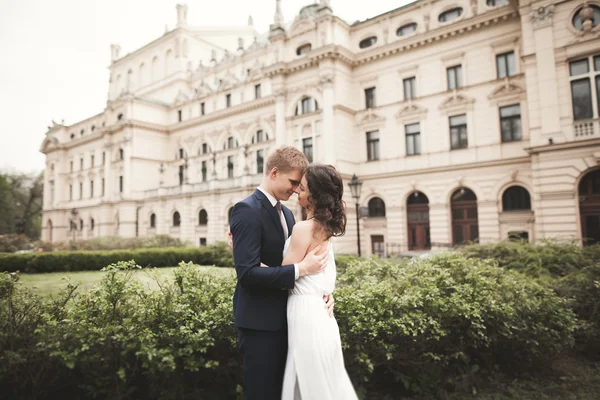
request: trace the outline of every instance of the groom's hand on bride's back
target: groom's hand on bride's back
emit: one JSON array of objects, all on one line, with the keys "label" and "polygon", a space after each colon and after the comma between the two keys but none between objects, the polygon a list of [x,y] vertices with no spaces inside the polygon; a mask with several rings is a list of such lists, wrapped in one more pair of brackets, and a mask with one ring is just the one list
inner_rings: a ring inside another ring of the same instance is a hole
[{"label": "groom's hand on bride's back", "polygon": [[299,272],[299,276],[312,275],[317,274],[323,271],[327,265],[327,260],[328,252],[326,246],[324,252],[320,253],[322,246],[320,245],[307,254],[302,261],[298,264]]}]

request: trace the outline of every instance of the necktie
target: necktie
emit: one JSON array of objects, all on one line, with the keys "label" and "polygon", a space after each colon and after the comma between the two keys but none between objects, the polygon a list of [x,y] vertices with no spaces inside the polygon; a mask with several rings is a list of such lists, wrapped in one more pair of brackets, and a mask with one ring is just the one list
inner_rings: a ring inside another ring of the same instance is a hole
[{"label": "necktie", "polygon": [[284,237],[287,241],[288,236],[287,225],[282,210],[282,206],[280,202],[278,201],[275,206],[276,209],[278,213],[283,230],[284,234]]}]

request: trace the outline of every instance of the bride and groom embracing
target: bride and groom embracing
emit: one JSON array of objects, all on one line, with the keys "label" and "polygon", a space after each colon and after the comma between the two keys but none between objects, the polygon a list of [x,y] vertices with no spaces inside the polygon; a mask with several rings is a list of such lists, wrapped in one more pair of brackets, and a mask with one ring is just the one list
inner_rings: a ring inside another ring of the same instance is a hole
[{"label": "bride and groom embracing", "polygon": [[[235,205],[230,220],[237,283],[233,299],[234,318],[238,337],[238,347],[242,355],[245,400],[335,400],[358,399],[345,369],[338,326],[333,316],[333,298],[331,294],[335,286],[336,270],[331,238],[342,235],[345,230],[346,219],[343,201],[343,180],[333,166],[309,165],[303,153],[292,147],[285,146],[278,149],[268,158],[262,183],[253,194]],[[298,203],[306,210],[307,220],[295,223],[293,213],[279,201],[287,201],[294,192],[298,195]]]}]

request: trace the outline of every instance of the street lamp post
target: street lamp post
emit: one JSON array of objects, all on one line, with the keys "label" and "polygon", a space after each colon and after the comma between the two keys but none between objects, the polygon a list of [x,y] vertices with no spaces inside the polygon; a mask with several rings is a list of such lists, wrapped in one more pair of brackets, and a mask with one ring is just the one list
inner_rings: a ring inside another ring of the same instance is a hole
[{"label": "street lamp post", "polygon": [[358,256],[361,256],[360,234],[359,213],[359,202],[362,184],[362,181],[359,181],[356,175],[357,174],[353,174],[352,180],[349,184],[352,196],[355,200],[356,212],[357,232],[357,236]]}]

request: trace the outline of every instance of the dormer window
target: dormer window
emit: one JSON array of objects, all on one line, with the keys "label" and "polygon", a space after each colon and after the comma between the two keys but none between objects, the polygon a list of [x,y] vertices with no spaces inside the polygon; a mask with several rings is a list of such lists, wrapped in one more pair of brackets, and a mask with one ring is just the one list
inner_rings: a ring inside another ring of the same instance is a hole
[{"label": "dormer window", "polygon": [[297,105],[295,115],[301,115],[314,112],[314,111],[318,110],[318,105],[317,101],[312,98],[308,97],[304,97]]},{"label": "dormer window", "polygon": [[458,18],[462,15],[463,11],[463,9],[459,7],[457,7],[444,12],[439,15],[439,22],[443,22],[441,23],[448,22],[454,20]]},{"label": "dormer window", "polygon": [[297,48],[296,53],[299,56],[306,54],[312,50],[312,44],[308,43]]},{"label": "dormer window", "polygon": [[396,32],[397,36],[406,36],[411,34],[415,32],[417,27],[417,23],[409,23],[398,28]]},{"label": "dormer window", "polygon": [[364,49],[372,46],[376,44],[377,42],[377,38],[376,36],[372,36],[372,37],[367,38],[360,41],[359,46],[360,49]]}]

